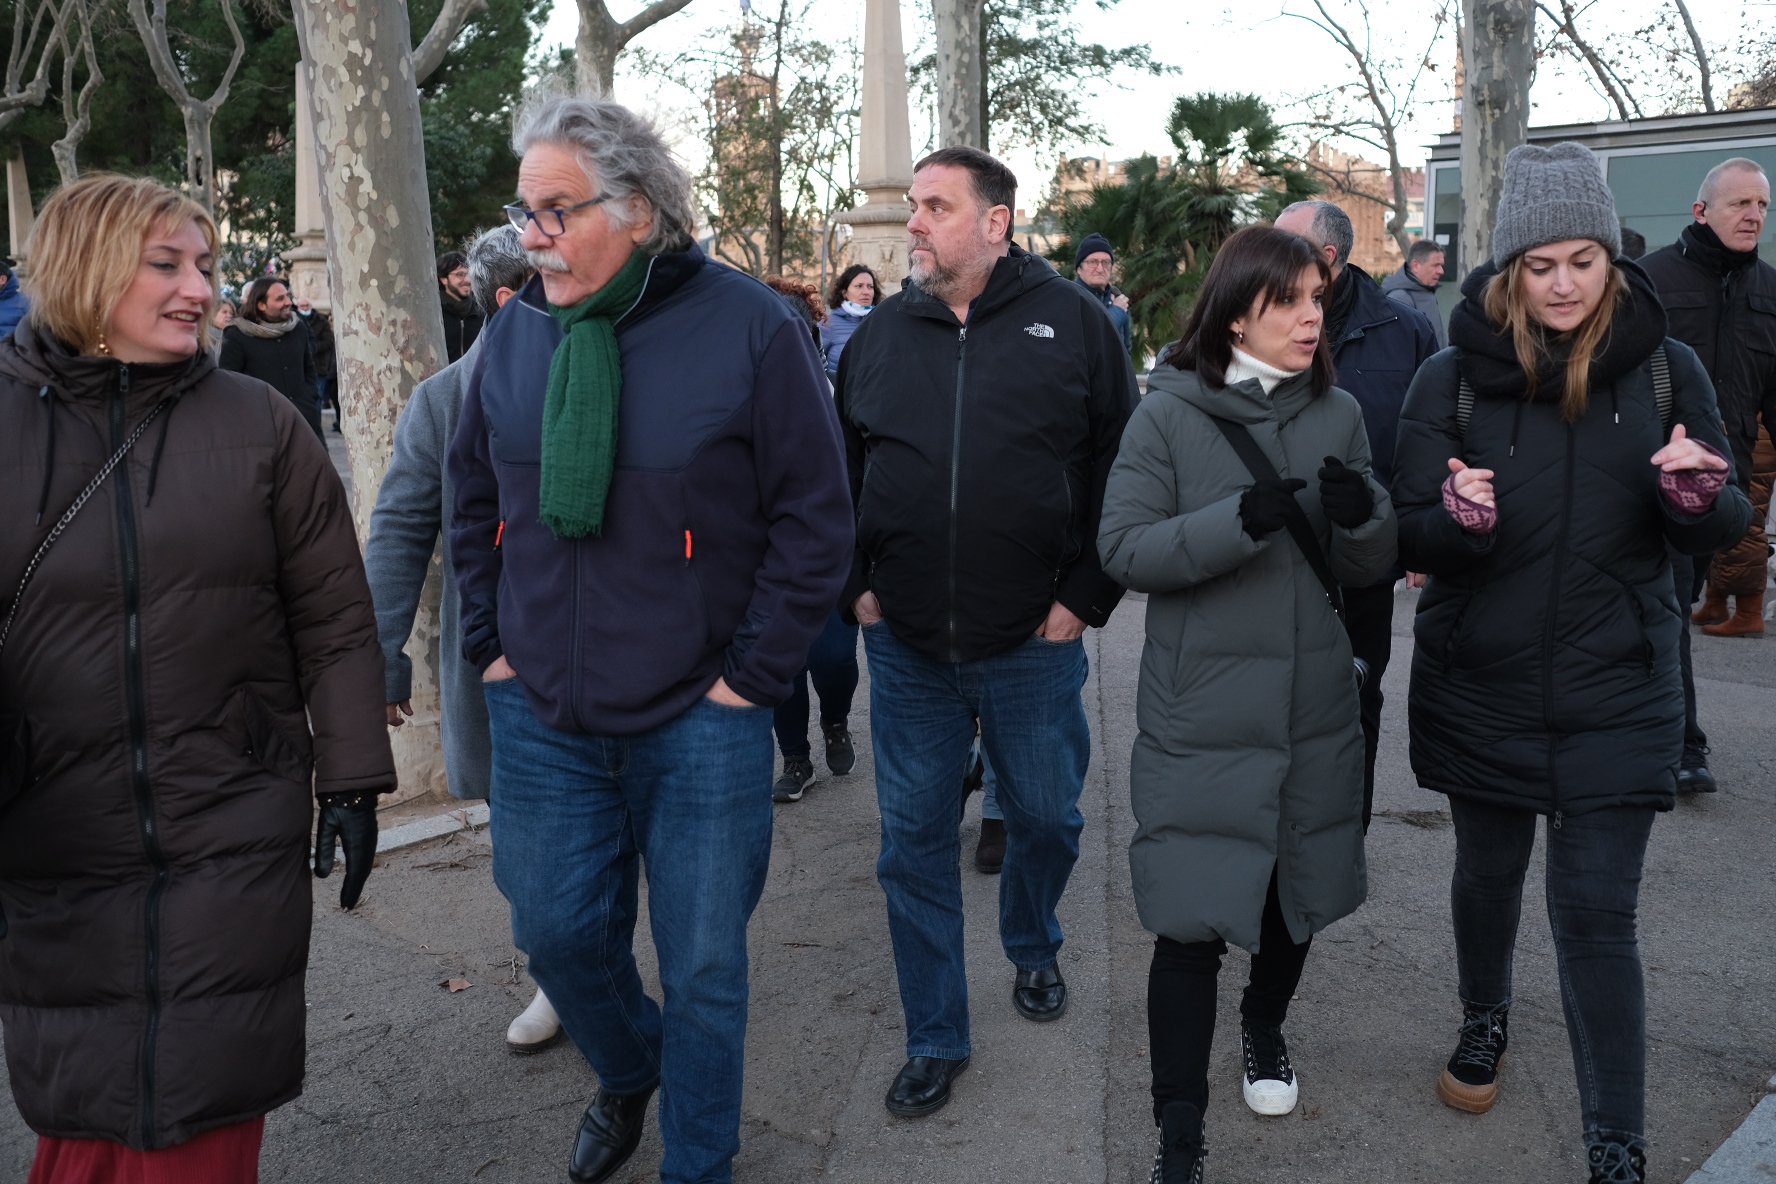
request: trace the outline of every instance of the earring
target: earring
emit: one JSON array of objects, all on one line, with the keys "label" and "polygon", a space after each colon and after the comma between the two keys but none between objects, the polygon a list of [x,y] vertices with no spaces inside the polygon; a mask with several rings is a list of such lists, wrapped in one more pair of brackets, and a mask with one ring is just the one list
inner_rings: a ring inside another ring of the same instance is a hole
[{"label": "earring", "polygon": [[1235,330],[1236,339],[1236,343],[1243,344],[1244,338],[1243,331]]},{"label": "earring", "polygon": [[95,350],[99,355],[108,357],[112,354],[101,327],[98,334]]}]

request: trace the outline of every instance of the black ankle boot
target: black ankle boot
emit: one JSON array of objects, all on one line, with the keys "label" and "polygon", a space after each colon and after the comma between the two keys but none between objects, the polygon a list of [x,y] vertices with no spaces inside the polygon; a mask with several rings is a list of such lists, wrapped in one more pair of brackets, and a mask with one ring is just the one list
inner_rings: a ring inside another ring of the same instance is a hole
[{"label": "black ankle boot", "polygon": [[1589,1145],[1587,1149],[1587,1161],[1590,1171],[1588,1184],[1643,1184],[1646,1179],[1645,1154],[1640,1148],[1617,1142],[1602,1142]]},{"label": "black ankle boot", "polygon": [[1203,1184],[1205,1148],[1202,1112],[1192,1103],[1176,1101],[1166,1103],[1161,1112],[1161,1134],[1148,1184]]}]

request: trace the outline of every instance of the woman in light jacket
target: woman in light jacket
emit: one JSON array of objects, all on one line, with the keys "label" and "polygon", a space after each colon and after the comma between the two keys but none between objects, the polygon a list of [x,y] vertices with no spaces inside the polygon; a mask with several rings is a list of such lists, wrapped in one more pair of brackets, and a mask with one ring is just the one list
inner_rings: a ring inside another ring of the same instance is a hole
[{"label": "woman in light jacket", "polygon": [[[1142,925],[1156,935],[1148,998],[1154,1113],[1162,1131],[1152,1179],[1170,1184],[1202,1181],[1203,1121],[1220,960],[1230,942],[1254,954],[1241,1008],[1245,1101],[1258,1114],[1287,1114],[1296,1106],[1298,1089],[1281,1028],[1314,933],[1357,908],[1367,891],[1362,829],[1363,747],[1352,653],[1336,607],[1286,524],[1300,513],[1337,584],[1365,587],[1386,576],[1395,561],[1395,523],[1387,494],[1371,479],[1367,435],[1356,399],[1335,387],[1320,307],[1330,279],[1324,259],[1306,240],[1264,225],[1239,231],[1221,247],[1176,350],[1153,371],[1109,477],[1098,542],[1107,575],[1148,596],[1130,790],[1137,827],[1129,856]],[[1277,475],[1254,475],[1216,421],[1250,434]]]},{"label": "woman in light jacket", "polygon": [[831,313],[824,331],[823,351],[829,380],[836,380],[839,360],[846,343],[880,298],[879,282],[871,269],[861,264],[853,264],[840,273],[832,286],[827,302]]},{"label": "woman in light jacket", "polygon": [[1647,275],[1620,255],[1620,223],[1597,161],[1585,147],[1519,147],[1508,156],[1489,262],[1467,276],[1449,329],[1453,348],[1434,356],[1415,376],[1402,415],[1394,478],[1404,566],[1430,576],[1418,608],[1409,706],[1411,761],[1420,785],[1448,795],[1457,843],[1451,895],[1462,1022],[1437,1090],[1448,1106],[1478,1114],[1494,1106],[1512,996],[1512,961],[1523,883],[1540,816],[1549,817],[1546,894],[1582,1109],[1582,1132],[1592,1182],[1635,1184],[1644,1180],[1645,1007],[1635,921],[1642,865],[1655,812],[1672,809],[1685,729],[1678,647],[1686,610],[1675,598],[1668,548],[1705,555],[1741,538],[1750,513],[1744,493],[1729,483],[1725,441],[1712,386],[1692,350],[1665,336],[1666,317]]}]

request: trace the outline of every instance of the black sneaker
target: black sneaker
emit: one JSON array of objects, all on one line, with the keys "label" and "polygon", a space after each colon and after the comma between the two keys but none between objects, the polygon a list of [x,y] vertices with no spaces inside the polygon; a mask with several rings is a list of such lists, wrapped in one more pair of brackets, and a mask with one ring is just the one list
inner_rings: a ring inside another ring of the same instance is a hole
[{"label": "black sneaker", "polygon": [[1290,1061],[1286,1042],[1280,1028],[1242,1020],[1241,1033],[1245,1074],[1242,1089],[1245,1102],[1251,1110],[1260,1115],[1277,1116],[1293,1113],[1298,1101],[1299,1089]]},{"label": "black sneaker", "polygon": [[1589,1169],[1589,1184],[1643,1184],[1646,1179],[1645,1155],[1641,1149],[1616,1142],[1604,1142],[1590,1145],[1587,1149],[1587,1162]]},{"label": "black sneaker", "polygon": [[817,778],[810,757],[789,757],[785,756],[783,773],[773,783],[772,800],[777,803],[791,803],[801,800],[807,786]]},{"label": "black sneaker", "polygon": [[855,765],[855,754],[853,742],[845,722],[840,722],[823,728],[825,743],[825,759],[829,769],[834,775],[843,775],[849,773]]},{"label": "black sneaker", "polygon": [[1718,785],[1707,763],[1708,747],[1704,745],[1685,745],[1677,774],[1677,792],[1681,794],[1704,793],[1713,793],[1717,791]]},{"label": "black sneaker", "polygon": [[1496,1103],[1498,1089],[1496,1081],[1507,1045],[1508,1009],[1501,1007],[1479,1009],[1464,1007],[1464,1017],[1456,1049],[1439,1079],[1438,1092],[1440,1099],[1453,1108],[1476,1114],[1487,1113]]},{"label": "black sneaker", "polygon": [[1202,1184],[1204,1177],[1204,1159],[1206,1155],[1201,1112],[1189,1102],[1168,1102],[1162,1110],[1161,1133],[1148,1184]]}]

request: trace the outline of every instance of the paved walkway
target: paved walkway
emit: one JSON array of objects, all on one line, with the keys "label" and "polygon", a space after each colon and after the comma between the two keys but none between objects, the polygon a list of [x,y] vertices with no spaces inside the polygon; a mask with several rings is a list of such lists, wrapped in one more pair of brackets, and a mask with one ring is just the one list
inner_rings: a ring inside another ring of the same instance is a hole
[{"label": "paved walkway", "polygon": [[[1085,849],[1062,909],[1072,1007],[1061,1023],[1032,1026],[1010,1008],[1011,972],[994,935],[997,883],[966,864],[979,824],[972,806],[962,832],[976,1057],[948,1108],[922,1121],[889,1118],[880,1098],[903,1057],[903,1035],[881,897],[872,872],[878,841],[865,688],[852,715],[861,758],[851,776],[818,780],[801,803],[780,808],[769,885],[752,927],[753,1001],[740,1181],[758,1184],[1145,1182],[1153,1138],[1146,1095],[1144,992],[1150,941],[1136,925],[1124,855],[1131,828],[1125,789],[1143,605],[1131,599],[1106,630],[1088,635],[1095,673],[1085,695],[1097,742],[1085,798]],[[1405,653],[1392,665],[1368,905],[1318,939],[1288,1027],[1304,1103],[1292,1117],[1260,1120],[1239,1103],[1235,1001],[1246,958],[1230,955],[1211,1088],[1209,1180],[1384,1184],[1470,1180],[1518,1184],[1581,1181],[1577,1104],[1536,869],[1519,945],[1512,1051],[1498,1108],[1479,1119],[1444,1108],[1432,1088],[1457,1024],[1447,892],[1453,841],[1443,800],[1411,786],[1404,753]],[[571,1047],[521,1059],[503,1049],[503,1027],[529,997],[530,983],[513,970],[504,906],[490,882],[488,835],[478,829],[385,855],[356,913],[336,910],[336,881],[320,885],[312,960],[307,1093],[269,1119],[264,1181],[411,1184],[561,1181],[574,1126],[595,1082]],[[1652,1181],[1679,1182],[1704,1163],[1763,1097],[1776,1060],[1771,876],[1776,675],[1764,643],[1696,638],[1703,711],[1713,730],[1721,794],[1683,803],[1656,826],[1643,894],[1642,930],[1651,1018],[1649,1093]],[[0,1180],[23,1180],[33,1145],[8,1099],[0,1099]],[[1710,1184],[1768,1179],[1776,1168],[1767,1134],[1760,1153],[1703,1178]],[[658,1125],[616,1183],[657,1179]],[[1396,644],[1409,649],[1411,594],[1399,597]],[[474,985],[454,994],[439,984],[460,976]]]}]

